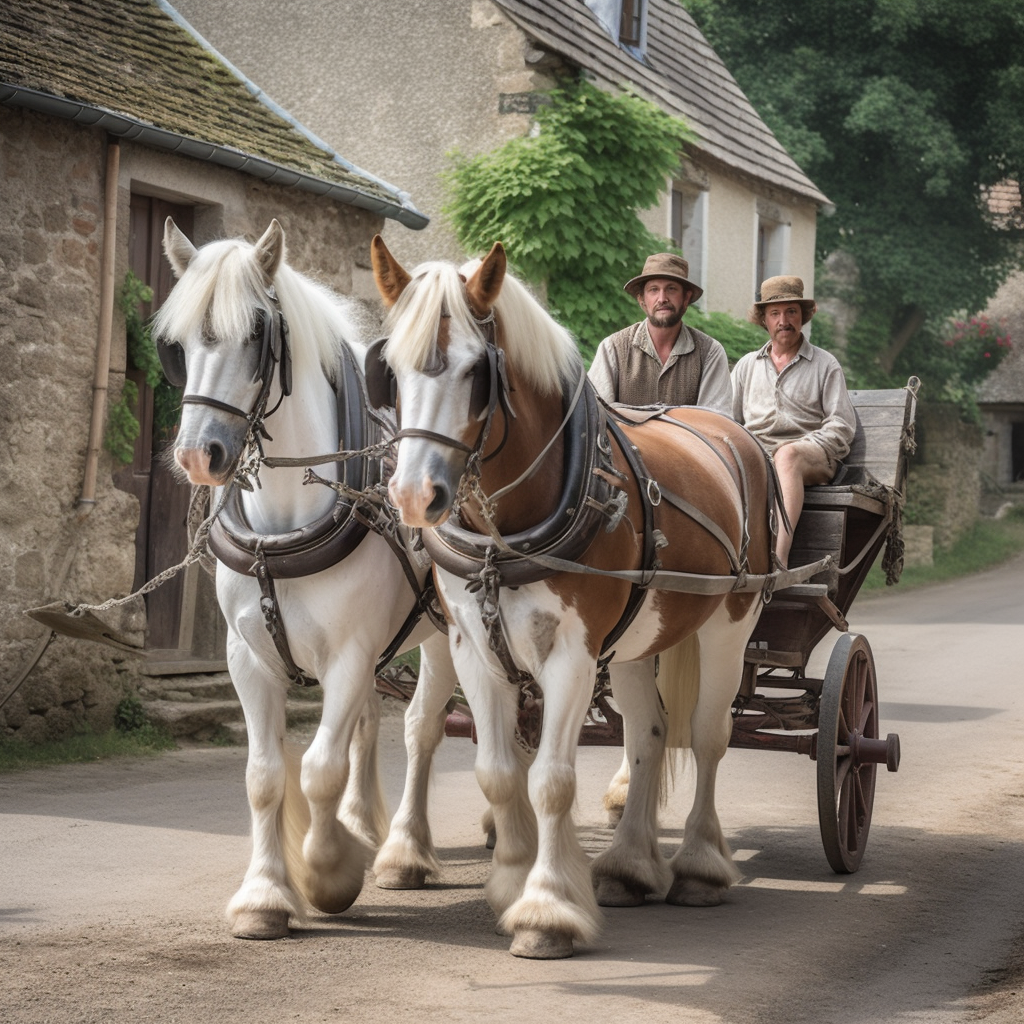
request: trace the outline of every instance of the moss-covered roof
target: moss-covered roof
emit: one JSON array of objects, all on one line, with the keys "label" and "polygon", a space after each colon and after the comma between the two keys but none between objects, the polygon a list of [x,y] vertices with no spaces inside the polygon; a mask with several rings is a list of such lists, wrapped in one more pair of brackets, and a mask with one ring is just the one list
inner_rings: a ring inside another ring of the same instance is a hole
[{"label": "moss-covered roof", "polygon": [[[4,0],[0,7],[0,102],[19,105],[105,129],[115,135],[231,167],[283,185],[297,187],[394,218],[411,227],[424,227],[428,219],[416,209],[404,192],[343,160],[277,107],[201,39],[167,3],[156,0]],[[272,59],[272,46],[268,41],[268,59]]]}]

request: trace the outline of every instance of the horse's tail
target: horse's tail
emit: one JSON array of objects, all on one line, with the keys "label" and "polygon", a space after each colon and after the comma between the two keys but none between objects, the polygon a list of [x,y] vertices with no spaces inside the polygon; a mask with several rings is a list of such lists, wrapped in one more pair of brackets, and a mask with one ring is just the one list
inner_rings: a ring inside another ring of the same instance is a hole
[{"label": "horse's tail", "polygon": [[679,750],[688,750],[692,745],[691,720],[698,699],[700,687],[700,646],[698,634],[694,633],[659,655],[659,668],[657,676],[657,684],[667,718],[666,754],[663,766],[663,780],[662,791],[664,795],[670,781],[674,781]]},{"label": "horse's tail", "polygon": [[282,852],[287,873],[297,891],[305,897],[302,881],[306,878],[307,872],[303,851],[303,844],[311,823],[311,816],[308,802],[301,788],[301,766],[303,747],[286,742],[284,746],[285,776],[285,787],[279,815]]}]

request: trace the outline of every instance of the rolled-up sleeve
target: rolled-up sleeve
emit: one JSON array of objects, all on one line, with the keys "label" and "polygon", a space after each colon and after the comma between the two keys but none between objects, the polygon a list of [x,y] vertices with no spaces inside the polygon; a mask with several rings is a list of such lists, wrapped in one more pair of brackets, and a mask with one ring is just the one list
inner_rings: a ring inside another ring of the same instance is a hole
[{"label": "rolled-up sleeve", "polygon": [[611,404],[617,401],[619,372],[616,353],[606,338],[599,346],[588,372],[588,376],[598,395],[606,402]]},{"label": "rolled-up sleeve", "polygon": [[856,427],[856,414],[848,392],[844,374],[840,365],[833,361],[823,376],[821,400],[823,419],[820,427],[807,435],[820,444],[836,461],[840,461],[849,453]]},{"label": "rolled-up sleeve", "polygon": [[733,394],[728,365],[728,359],[724,349],[720,343],[716,342],[708,347],[700,383],[697,404],[725,415],[734,418],[733,405]]}]

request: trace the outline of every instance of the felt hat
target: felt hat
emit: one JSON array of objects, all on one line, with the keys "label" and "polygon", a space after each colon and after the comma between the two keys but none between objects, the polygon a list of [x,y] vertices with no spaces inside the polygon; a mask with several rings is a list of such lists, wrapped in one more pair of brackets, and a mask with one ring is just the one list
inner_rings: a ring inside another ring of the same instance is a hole
[{"label": "felt hat", "polygon": [[665,278],[678,281],[692,292],[690,302],[696,301],[703,293],[703,289],[688,279],[689,270],[688,263],[682,256],[671,253],[657,253],[648,257],[641,274],[631,279],[624,285],[624,289],[635,298],[639,297],[646,282],[654,278]]},{"label": "felt hat", "polygon": [[802,323],[806,324],[813,316],[817,309],[815,301],[811,298],[805,298],[803,281],[799,277],[782,275],[769,278],[761,284],[760,297],[749,312],[748,319],[754,323],[764,327],[764,310],[770,304],[793,302],[799,303],[803,312]]}]

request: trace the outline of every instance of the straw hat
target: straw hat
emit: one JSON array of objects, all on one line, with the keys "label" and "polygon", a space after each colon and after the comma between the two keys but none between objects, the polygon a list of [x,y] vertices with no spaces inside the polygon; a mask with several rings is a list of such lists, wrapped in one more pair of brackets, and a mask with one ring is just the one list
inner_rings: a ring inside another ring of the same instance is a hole
[{"label": "straw hat", "polygon": [[646,282],[653,278],[666,278],[678,281],[692,291],[690,302],[696,301],[703,293],[703,289],[688,279],[689,268],[688,263],[683,257],[672,253],[657,253],[648,257],[641,274],[631,279],[624,285],[624,289],[635,298],[639,297]]},{"label": "straw hat", "polygon": [[804,297],[804,286],[801,278],[793,276],[775,276],[764,281],[761,286],[759,300],[755,302],[748,314],[748,320],[760,326],[765,326],[764,313],[766,307],[771,304],[794,302],[799,304],[803,312],[802,323],[806,324],[814,315],[817,307],[813,299]]}]

